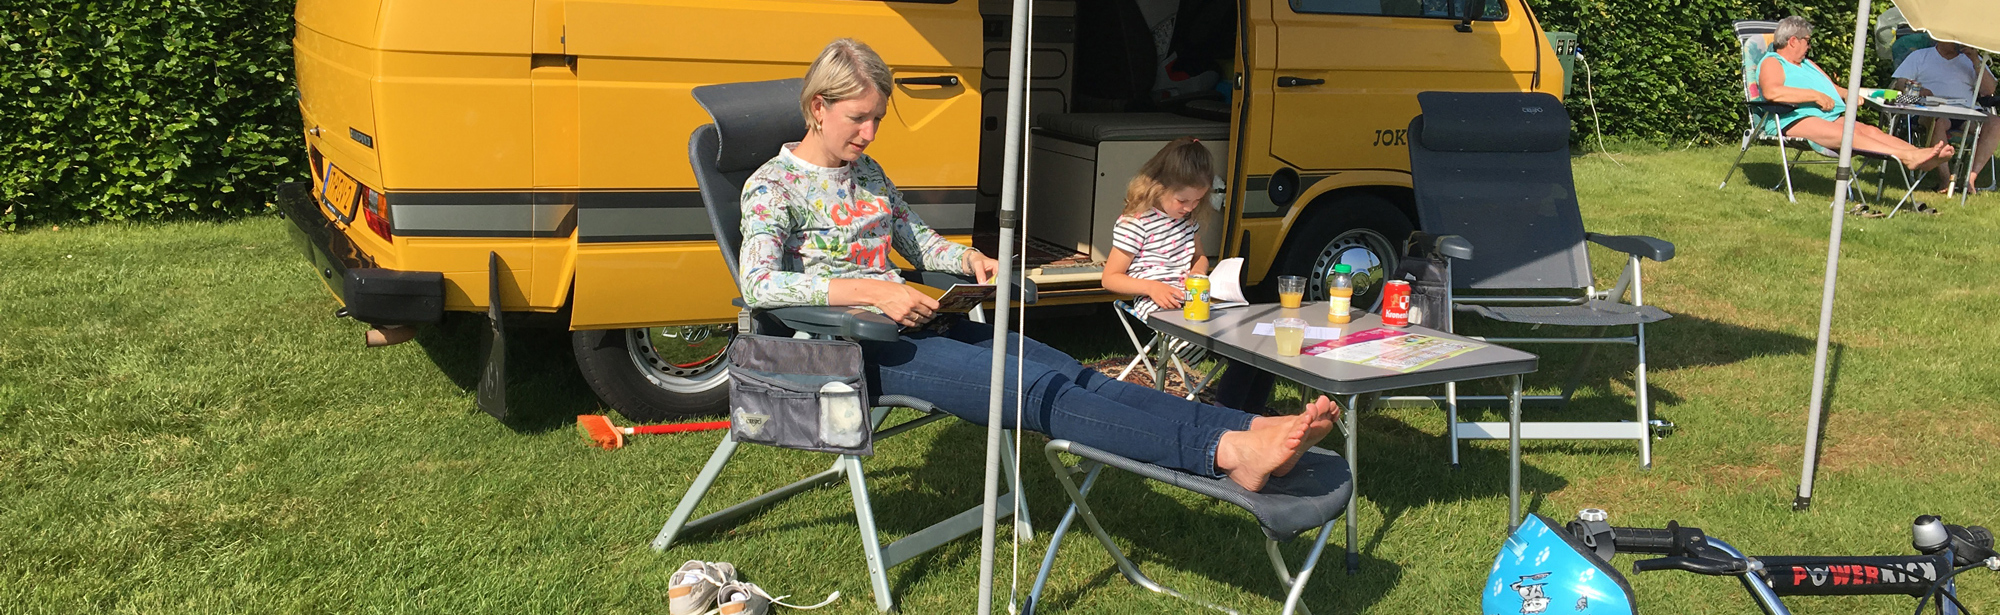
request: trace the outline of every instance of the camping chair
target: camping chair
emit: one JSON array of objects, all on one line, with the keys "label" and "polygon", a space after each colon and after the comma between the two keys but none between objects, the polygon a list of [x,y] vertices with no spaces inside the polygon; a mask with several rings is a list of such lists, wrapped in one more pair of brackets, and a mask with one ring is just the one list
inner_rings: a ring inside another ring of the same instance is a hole
[{"label": "camping chair", "polygon": [[[689,139],[689,159],[718,244],[733,279],[738,274],[738,251],[741,243],[739,199],[744,181],[763,163],[775,156],[781,146],[807,132],[797,104],[802,86],[802,79],[697,86],[691,94],[716,121],[696,129]],[[980,505],[885,546],[880,543],[862,457],[840,454],[829,469],[692,521],[688,520],[735,453],[739,443],[726,433],[652,544],[654,550],[664,550],[689,533],[720,527],[757,509],[818,486],[848,480],[876,606],[885,613],[894,606],[885,571],[981,527]],[[773,334],[792,332],[799,336],[887,341],[899,338],[901,326],[877,313],[857,308],[814,306],[741,311],[739,330]],[[951,416],[924,400],[903,396],[883,395],[871,400],[876,443]],[[930,271],[906,271],[904,277],[939,288],[973,281],[956,275]],[[1019,488],[1007,472],[1009,492],[998,498],[998,518],[1011,516]],[[893,407],[911,408],[921,416],[886,428],[884,422]],[[1015,530],[1031,536],[1032,530],[1024,507]],[[1033,285],[1023,282],[1022,303],[1034,302]],[[1002,462],[1011,464],[1015,455],[1003,438]]]},{"label": "camping chair", "polygon": [[[1072,503],[1053,535],[1022,613],[1034,614],[1063,539],[1075,520],[1081,518],[1124,576],[1135,585],[1185,600],[1194,600],[1144,575],[1123,553],[1102,524],[1087,498],[1107,466],[1220,500],[1250,512],[1263,530],[1265,551],[1287,593],[1283,614],[1310,613],[1301,602],[1303,591],[1346,508],[1353,487],[1350,467],[1343,457],[1321,448],[1311,448],[1287,476],[1271,478],[1262,491],[1249,492],[1230,480],[1197,476],[1125,458],[1066,440],[1053,440],[1044,447],[1045,456]],[[1295,539],[1316,527],[1319,531],[1296,575],[1290,571],[1278,544]],[[1083,459],[1077,466],[1068,466],[1060,457],[1065,452]],[[1207,607],[1231,613],[1237,612],[1218,605],[1203,603]],[[1080,486],[1074,476],[1083,475]]]},{"label": "camping chair", "polygon": [[[1771,38],[1777,26],[1775,21],[1744,20],[1734,22],[1734,28],[1741,47],[1743,91],[1746,124],[1737,159],[1733,162],[1718,188],[1725,188],[1746,155],[1749,148],[1754,142],[1772,142],[1778,145],[1783,173],[1783,185],[1789,201],[1796,202],[1793,189],[1792,170],[1793,165],[1838,164],[1839,153],[1806,139],[1786,136],[1782,130],[1771,132],[1767,125],[1791,110],[1793,105],[1764,101],[1758,81],[1758,67],[1772,44]],[[1892,156],[1856,149],[1854,156],[1878,162],[1876,198],[1879,202],[1885,188],[1887,166],[1893,162],[1901,172],[1907,188],[1914,184],[1907,170]],[[1865,204],[1867,199],[1856,183],[1850,183],[1849,188],[1858,203]],[[1902,201],[1907,201],[1912,192],[1906,188]],[[1805,159],[1807,152],[1818,155],[1816,159]],[[1795,150],[1800,153],[1795,159],[1790,152]]]},{"label": "camping chair", "polygon": [[[1544,93],[1468,93],[1428,92],[1417,94],[1421,112],[1408,126],[1412,181],[1422,231],[1432,236],[1460,235],[1477,252],[1474,258],[1445,260],[1453,309],[1501,322],[1594,329],[1589,337],[1472,338],[1499,344],[1547,343],[1592,344],[1560,395],[1527,396],[1523,399],[1567,403],[1599,344],[1623,344],[1637,347],[1635,422],[1544,422],[1523,425],[1522,439],[1638,439],[1641,467],[1650,468],[1650,402],[1647,388],[1645,325],[1670,318],[1669,313],[1643,303],[1640,270],[1641,258],[1664,262],[1675,256],[1672,243],[1646,236],[1611,236],[1585,232],[1573,187],[1568,145],[1570,123],[1559,99]],[[1457,396],[1455,385],[1447,385],[1444,401],[1450,414],[1451,461],[1456,464],[1459,438],[1507,438],[1507,423],[1459,423],[1456,406],[1461,400],[1498,401],[1502,396]],[[1585,241],[1628,254],[1628,265],[1608,292],[1596,289]],[[1513,296],[1462,296],[1458,290],[1509,291]],[[1606,327],[1634,327],[1631,336],[1602,337]],[[1426,325],[1452,332],[1456,315]]]},{"label": "camping chair", "polygon": [[[1150,355],[1158,347],[1162,356],[1159,360],[1170,363],[1187,387],[1186,398],[1192,400],[1213,380],[1218,370],[1200,372],[1191,368],[1207,358],[1206,349],[1156,332],[1145,342],[1140,341],[1139,329],[1151,330],[1137,313],[1133,300],[1121,300],[1112,303],[1119,316],[1118,320],[1135,349],[1135,356],[1114,378],[1123,382],[1139,366],[1143,365],[1151,376],[1156,389],[1165,390],[1165,373]],[[1190,377],[1190,371],[1203,375],[1198,382]],[[1133,325],[1136,320],[1138,328]]]}]

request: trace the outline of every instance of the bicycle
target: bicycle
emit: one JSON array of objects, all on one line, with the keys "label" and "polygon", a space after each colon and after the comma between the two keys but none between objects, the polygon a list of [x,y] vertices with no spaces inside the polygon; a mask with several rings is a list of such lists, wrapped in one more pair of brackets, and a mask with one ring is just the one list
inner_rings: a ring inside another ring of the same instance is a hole
[{"label": "bicycle", "polygon": [[1918,598],[1916,615],[1936,596],[1939,613],[1954,615],[1965,612],[1955,593],[1954,576],[1980,566],[2000,572],[2000,553],[1995,553],[1993,534],[1984,527],[1949,525],[1933,514],[1917,517],[1912,526],[1912,544],[1919,556],[1746,556],[1724,541],[1670,521],[1665,528],[1612,527],[1604,510],[1586,509],[1564,527],[1539,514],[1530,515],[1502,545],[1484,586],[1481,611],[1487,615],[1540,615],[1573,598],[1577,615],[1633,615],[1637,601],[1627,580],[1609,564],[1616,553],[1661,556],[1633,562],[1632,573],[1677,570],[1711,576],[1736,576],[1767,615],[1790,615],[1780,596],[1869,595],[1908,595]]}]

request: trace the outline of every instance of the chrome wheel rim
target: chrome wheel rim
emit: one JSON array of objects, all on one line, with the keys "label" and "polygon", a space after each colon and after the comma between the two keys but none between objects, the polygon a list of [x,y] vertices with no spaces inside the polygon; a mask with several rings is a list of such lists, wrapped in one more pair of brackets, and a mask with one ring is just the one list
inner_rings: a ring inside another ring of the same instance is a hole
[{"label": "chrome wheel rim", "polygon": [[1347,264],[1354,270],[1354,295],[1357,307],[1367,308],[1359,299],[1376,290],[1397,262],[1397,256],[1392,243],[1380,233],[1371,229],[1359,228],[1341,233],[1322,247],[1316,255],[1307,283],[1308,300],[1324,300],[1328,292],[1327,280],[1336,264]]},{"label": "chrome wheel rim", "polygon": [[654,385],[674,393],[696,393],[710,390],[726,383],[726,348],[737,332],[734,324],[702,325],[626,329],[628,351],[637,369]]}]

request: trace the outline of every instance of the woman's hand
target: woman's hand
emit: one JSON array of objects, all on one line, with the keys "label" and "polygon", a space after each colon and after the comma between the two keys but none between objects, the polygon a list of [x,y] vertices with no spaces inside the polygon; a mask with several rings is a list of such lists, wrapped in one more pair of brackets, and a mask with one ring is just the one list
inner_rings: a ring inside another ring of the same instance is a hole
[{"label": "woman's hand", "polygon": [[1146,290],[1146,296],[1163,309],[1177,309],[1181,307],[1184,291],[1163,282],[1152,281]]},{"label": "woman's hand", "polygon": [[971,274],[981,284],[990,283],[997,274],[998,265],[996,260],[985,255],[977,250],[968,250],[963,258],[964,270]]},{"label": "woman's hand", "polygon": [[916,327],[928,322],[935,314],[938,304],[936,300],[907,285],[877,280],[870,286],[871,296],[869,304],[879,309],[892,320],[906,327]]},{"label": "woman's hand", "polygon": [[1816,97],[1812,102],[1823,110],[1830,111],[1834,109],[1837,103],[1832,97],[1825,94],[1815,92]]}]

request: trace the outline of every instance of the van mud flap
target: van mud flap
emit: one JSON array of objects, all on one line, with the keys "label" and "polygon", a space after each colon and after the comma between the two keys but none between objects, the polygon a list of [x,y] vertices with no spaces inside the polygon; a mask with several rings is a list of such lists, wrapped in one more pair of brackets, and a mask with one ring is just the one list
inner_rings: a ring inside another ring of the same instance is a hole
[{"label": "van mud flap", "polygon": [[508,414],[506,395],[506,341],[501,307],[500,276],[502,261],[496,252],[489,252],[489,306],[486,313],[488,330],[481,339],[485,358],[476,394],[477,404],[479,408],[497,419],[505,420]]}]

